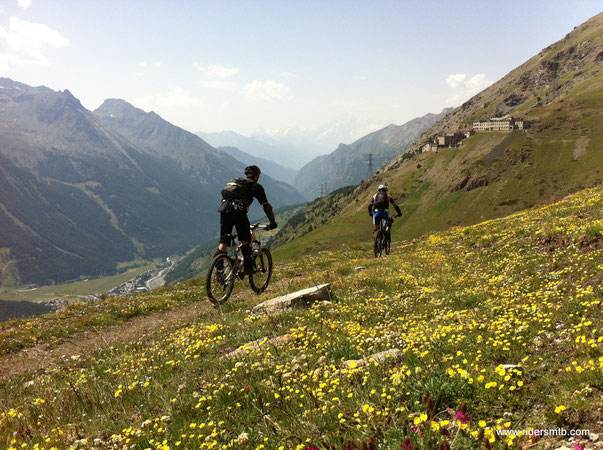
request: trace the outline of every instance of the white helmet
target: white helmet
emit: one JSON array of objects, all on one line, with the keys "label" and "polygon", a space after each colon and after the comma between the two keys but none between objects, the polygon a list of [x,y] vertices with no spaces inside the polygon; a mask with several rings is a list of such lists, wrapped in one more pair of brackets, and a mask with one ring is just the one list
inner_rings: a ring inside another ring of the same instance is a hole
[{"label": "white helmet", "polygon": [[386,191],[387,193],[388,189],[387,185],[383,184],[378,187],[379,192],[380,191]]}]

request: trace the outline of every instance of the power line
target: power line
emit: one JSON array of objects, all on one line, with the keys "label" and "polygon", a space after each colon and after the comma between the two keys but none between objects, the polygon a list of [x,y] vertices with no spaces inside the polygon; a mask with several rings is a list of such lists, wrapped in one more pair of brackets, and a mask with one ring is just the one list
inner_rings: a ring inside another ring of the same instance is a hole
[{"label": "power line", "polygon": [[373,153],[369,153],[369,154],[364,155],[368,157],[368,160],[366,160],[368,168],[367,175],[367,179],[368,179],[372,176],[373,172]]},{"label": "power line", "polygon": [[320,197],[323,197],[327,195],[328,193],[328,184],[326,183],[321,183],[320,188]]}]

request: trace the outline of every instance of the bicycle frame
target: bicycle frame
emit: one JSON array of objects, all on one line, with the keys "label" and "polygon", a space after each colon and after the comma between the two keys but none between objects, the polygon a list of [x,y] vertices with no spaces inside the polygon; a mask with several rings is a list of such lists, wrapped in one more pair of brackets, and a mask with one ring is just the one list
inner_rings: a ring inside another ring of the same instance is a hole
[{"label": "bicycle frame", "polygon": [[253,264],[251,272],[244,270],[244,259],[242,253],[242,244],[236,244],[237,235],[229,235],[227,242],[232,249],[229,253],[215,256],[206,275],[206,287],[209,299],[215,304],[221,304],[228,300],[232,292],[236,280],[243,280],[245,275],[249,275],[249,283],[251,288],[256,294],[260,294],[268,287],[272,274],[273,266],[271,252],[267,249],[262,247],[262,243],[256,233],[256,228],[271,229],[255,224],[250,226],[251,236],[251,245]]},{"label": "bicycle frame", "polygon": [[[228,247],[233,249],[233,260],[242,259],[241,251],[242,243],[237,244],[236,241],[239,235],[230,235],[230,240],[228,244]],[[250,244],[253,250],[262,250],[262,242],[258,238],[256,231],[257,228],[259,228],[259,224],[254,224],[250,226],[251,236],[251,240]],[[252,244],[256,244],[255,246]]]}]

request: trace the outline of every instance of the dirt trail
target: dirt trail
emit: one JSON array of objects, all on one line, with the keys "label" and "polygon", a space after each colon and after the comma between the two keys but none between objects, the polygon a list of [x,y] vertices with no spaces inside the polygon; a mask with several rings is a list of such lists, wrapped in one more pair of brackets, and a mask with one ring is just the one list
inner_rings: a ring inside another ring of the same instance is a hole
[{"label": "dirt trail", "polygon": [[[188,305],[182,306],[169,310],[136,317],[103,329],[92,328],[85,331],[71,335],[63,343],[51,348],[47,348],[47,344],[43,343],[10,355],[0,357],[0,380],[11,377],[31,372],[40,374],[51,368],[70,363],[76,363],[81,356],[90,354],[98,349],[120,343],[130,343],[136,341],[145,335],[149,335],[165,327],[170,327],[189,323],[201,315],[207,315],[220,314],[219,309],[215,308],[208,299]],[[285,279],[279,279],[272,283],[266,292],[278,297],[280,290],[289,288],[292,281]],[[249,298],[251,291],[245,289],[233,294],[227,303],[232,304],[243,298]]]},{"label": "dirt trail", "polygon": [[82,355],[90,354],[102,347],[106,347],[118,343],[125,343],[134,342],[144,335],[148,335],[162,328],[188,322],[203,314],[217,313],[210,301],[202,301],[170,310],[132,318],[133,319],[102,329],[94,328],[72,335],[59,345],[48,349],[45,344],[40,344],[34,347],[22,350],[21,352],[0,358],[0,379],[6,378],[30,372],[42,373],[49,369],[67,361],[77,360]]}]

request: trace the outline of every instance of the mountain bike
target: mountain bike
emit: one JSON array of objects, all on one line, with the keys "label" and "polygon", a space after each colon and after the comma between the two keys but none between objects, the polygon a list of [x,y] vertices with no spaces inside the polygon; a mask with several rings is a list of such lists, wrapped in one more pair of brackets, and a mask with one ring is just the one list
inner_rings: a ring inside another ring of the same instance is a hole
[{"label": "mountain bike", "polygon": [[384,250],[385,250],[386,255],[390,255],[391,237],[391,226],[393,223],[393,217],[399,217],[398,213],[397,215],[392,217],[388,220],[381,217],[379,227],[375,235],[374,242],[374,253],[375,257],[381,257]]},{"label": "mountain bike", "polygon": [[[229,298],[233,290],[235,281],[244,279],[244,273],[243,256],[241,250],[241,244],[235,246],[236,235],[230,235],[229,247],[233,247],[233,256],[226,254],[217,255],[212,261],[206,277],[206,290],[210,301],[217,305],[225,303]],[[252,237],[251,243],[254,273],[248,276],[251,289],[257,294],[263,293],[268,286],[271,279],[273,268],[272,256],[269,250],[262,247],[262,243],[258,238],[257,229],[269,230],[269,225],[252,224],[250,228]]]}]

